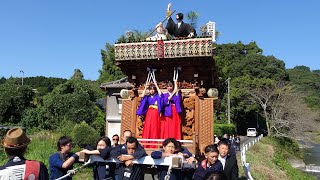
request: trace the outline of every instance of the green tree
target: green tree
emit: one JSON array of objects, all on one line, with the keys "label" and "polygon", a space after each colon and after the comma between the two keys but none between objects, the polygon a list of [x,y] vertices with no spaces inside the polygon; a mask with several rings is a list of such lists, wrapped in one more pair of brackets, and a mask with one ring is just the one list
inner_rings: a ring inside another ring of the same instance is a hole
[{"label": "green tree", "polygon": [[[24,80],[24,84],[29,86],[36,90],[37,93],[35,94],[38,96],[42,96],[50,92],[54,89],[54,87],[67,81],[67,79],[59,78],[47,77],[41,76],[38,76],[34,77],[25,77]],[[15,77],[11,77],[5,81],[7,82],[5,83],[11,84],[15,84],[20,85],[21,83],[21,78]]]},{"label": "green tree", "polygon": [[117,67],[115,61],[114,46],[108,43],[106,43],[105,48],[105,50],[101,50],[102,60],[103,61],[102,70],[98,71],[100,72],[100,75],[98,81],[100,83],[104,82],[108,82],[116,80],[121,78],[125,76],[124,75],[120,69],[121,68]]},{"label": "green tree", "polygon": [[51,93],[44,97],[44,101],[43,102],[46,113],[49,120],[56,120],[54,121],[63,120],[69,120],[76,123],[83,121],[90,123],[95,119],[96,113],[94,109],[95,105],[94,103],[96,100],[95,92],[91,88],[87,81],[79,80],[72,80],[60,85],[54,89]]},{"label": "green tree", "polygon": [[[105,49],[101,50],[102,62],[103,62],[102,69],[98,72],[100,72],[100,77],[99,75],[98,83],[100,84],[104,82],[108,82],[112,81],[117,80],[125,76],[124,74],[118,66],[116,66],[115,56],[115,52],[114,46],[106,42]],[[137,41],[141,41],[146,39],[148,34],[147,32],[142,32],[136,30],[132,31],[132,35],[129,37],[122,35],[121,36],[118,40],[119,43],[124,43]]]},{"label": "green tree", "polygon": [[100,109],[99,109],[96,105],[95,110],[97,114],[97,115],[95,119],[92,123],[91,126],[96,130],[97,130],[98,133],[99,131],[100,136],[104,136],[105,134],[105,128],[106,122],[105,117],[105,113]]},{"label": "green tree", "polygon": [[84,77],[83,74],[80,69],[76,69],[75,68],[74,73],[70,79],[73,80],[83,80]]},{"label": "green tree", "polygon": [[30,108],[24,111],[23,114],[21,121],[21,124],[25,127],[29,129],[35,128],[44,129],[51,129],[52,125],[47,119],[46,114],[43,108],[39,107],[37,108]]},{"label": "green tree", "polygon": [[292,69],[288,69],[287,71],[289,75],[290,79],[290,84],[295,86],[295,90],[301,94],[305,100],[305,101],[308,105],[310,107],[314,109],[320,109],[320,106],[318,102],[320,101],[320,74],[316,71],[318,70],[311,71],[309,67],[303,66],[297,66]]},{"label": "green tree", "polygon": [[[262,49],[258,47],[256,43],[252,42],[248,44],[244,44],[241,42],[234,44],[227,44],[217,45],[215,59],[221,81],[224,82],[227,78],[231,77],[231,119],[238,124],[239,129],[244,129],[250,126],[255,127],[257,123],[257,112],[260,112],[260,106],[256,103],[251,103],[248,91],[251,87],[258,87],[258,81],[264,82],[271,81],[284,81],[288,79],[288,75],[285,70],[285,66],[284,62],[272,56],[266,56],[262,55]],[[218,118],[225,118],[224,114],[226,113],[227,105],[226,83],[222,83],[219,89],[219,97],[222,99],[220,108],[217,113],[218,121],[222,120]]]},{"label": "green tree", "polygon": [[0,83],[1,84],[2,84],[6,82],[6,78],[2,77],[1,76]]},{"label": "green tree", "polygon": [[188,20],[191,26],[195,29],[197,28],[198,18],[199,18],[199,14],[193,11],[191,11],[187,13],[186,17]]},{"label": "green tree", "polygon": [[232,64],[241,64],[243,59],[249,54],[261,54],[263,51],[259,48],[255,42],[252,42],[246,45],[241,42],[237,42],[239,43],[233,44],[231,44],[233,43],[217,45],[217,46],[215,50],[215,55],[216,53],[215,59],[220,77],[222,77],[222,79],[226,79],[230,76],[232,78],[238,76],[233,73],[231,65],[236,66]]},{"label": "green tree", "polygon": [[34,93],[31,87],[27,86],[20,86],[18,85],[5,83],[0,85],[0,122],[1,124],[8,123],[19,123],[24,110],[32,106],[31,102],[34,96]]}]

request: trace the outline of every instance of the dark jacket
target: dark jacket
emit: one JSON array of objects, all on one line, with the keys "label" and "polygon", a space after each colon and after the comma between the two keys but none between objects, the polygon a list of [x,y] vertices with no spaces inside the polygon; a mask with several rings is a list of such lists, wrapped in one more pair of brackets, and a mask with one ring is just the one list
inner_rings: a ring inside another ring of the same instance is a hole
[{"label": "dark jacket", "polygon": [[207,160],[203,160],[199,165],[195,172],[193,179],[196,180],[200,180],[204,179],[205,176],[211,173],[213,173],[222,174],[223,170],[223,168],[222,164],[218,159],[215,163],[208,167],[207,164]]},{"label": "dark jacket", "polygon": [[[184,154],[184,156],[185,158],[192,157],[192,153],[185,147],[181,146],[178,150],[175,151],[175,155],[176,154],[180,152],[183,154]],[[188,156],[185,156],[186,155]]]},{"label": "dark jacket", "polygon": [[[93,168],[93,179],[96,180],[101,180],[101,179],[105,180],[114,179],[115,163],[97,162],[95,162],[92,164]],[[112,149],[111,147],[108,147],[104,149],[99,149],[99,151],[101,158],[106,159],[110,157],[110,153]],[[95,150],[97,149],[96,146],[88,146],[84,148],[88,150]]]},{"label": "dark jacket", "polygon": [[[121,144],[112,149],[110,153],[111,157],[116,158],[121,155],[125,155],[128,154],[126,144]],[[143,147],[139,144],[138,145],[135,153],[132,154],[132,155],[135,159],[139,159],[147,155],[146,152]]]},{"label": "dark jacket", "polygon": [[[132,167],[125,167],[127,166],[123,163],[119,163],[121,164],[117,164],[117,168],[115,174],[118,175],[119,180],[128,180],[126,179],[135,180],[143,180],[144,178],[144,170],[143,165],[134,164]],[[110,152],[111,156],[111,157],[116,158],[121,155],[126,155],[128,154],[126,145],[125,144],[121,144],[116,147]],[[136,159],[139,159],[147,155],[143,147],[142,147],[139,143],[135,153],[134,152],[132,156]],[[127,178],[123,175],[128,174],[128,171],[130,171],[130,178]]]},{"label": "dark jacket", "polygon": [[[145,175],[144,169],[145,169],[144,165],[136,164],[135,163],[132,167],[128,167],[123,163],[122,162],[119,166],[119,171],[118,180],[143,180],[144,178],[144,173]],[[125,177],[125,173],[129,173],[127,172],[131,173],[129,178],[127,177]]]},{"label": "dark jacket", "polygon": [[196,32],[194,28],[189,24],[185,23],[182,21],[180,26],[178,29],[178,24],[177,24],[173,21],[171,17],[170,17],[166,26],[166,28],[171,36],[178,37],[187,37],[191,32],[195,32],[194,33],[196,37]]},{"label": "dark jacket", "polygon": [[[67,171],[73,169],[73,165],[72,165],[67,168],[62,168],[63,162],[64,164],[64,160],[60,152],[56,152],[58,153],[55,153],[49,157],[49,162],[50,176],[50,180],[53,180],[61,177],[67,174]],[[79,157],[78,156],[77,154],[71,152],[67,154],[66,155],[65,159],[72,157],[76,158],[75,159],[75,163],[78,162]],[[72,180],[72,177],[68,176],[70,177],[65,178],[65,180]]]},{"label": "dark jacket", "polygon": [[236,157],[235,155],[228,155],[226,161],[225,166],[223,171],[223,175],[222,179],[229,180],[237,180],[238,178],[239,171]]}]

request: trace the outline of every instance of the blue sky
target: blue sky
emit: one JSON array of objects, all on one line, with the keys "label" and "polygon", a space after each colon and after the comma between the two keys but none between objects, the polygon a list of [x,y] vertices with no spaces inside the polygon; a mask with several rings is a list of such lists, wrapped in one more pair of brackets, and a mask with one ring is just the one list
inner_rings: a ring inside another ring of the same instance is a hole
[{"label": "blue sky", "polygon": [[167,4],[172,1],[172,8],[185,14],[192,10],[199,13],[198,27],[209,21],[214,21],[217,25],[217,30],[222,33],[216,43],[235,43],[239,41],[246,43],[254,40],[264,51],[264,55],[272,55],[285,62],[287,68],[292,68],[297,65],[306,65],[313,70],[320,69],[319,55],[320,51],[320,19],[320,0],[310,0],[306,1],[296,0],[290,1],[268,0],[249,0],[241,1],[237,0],[213,1],[180,0],[174,1],[161,0],[155,1],[140,0],[132,1],[117,1],[97,0],[93,1],[81,0],[57,0],[53,1],[37,0],[20,1],[16,0],[5,0],[0,2],[0,77],[21,77],[20,69],[24,71],[24,76],[40,76],[68,78],[72,76],[74,69],[81,69],[86,79],[95,80],[99,77],[99,70],[103,67],[99,49],[103,49],[106,42],[113,44],[122,34],[129,30],[136,30],[146,31],[152,28],[164,18]]}]

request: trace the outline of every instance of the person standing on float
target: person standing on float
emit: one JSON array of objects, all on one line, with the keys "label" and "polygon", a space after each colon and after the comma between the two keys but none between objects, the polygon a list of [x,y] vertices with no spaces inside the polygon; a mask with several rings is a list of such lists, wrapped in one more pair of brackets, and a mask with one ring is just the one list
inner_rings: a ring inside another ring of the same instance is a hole
[{"label": "person standing on float", "polygon": [[[144,124],[142,134],[142,138],[145,139],[159,139],[160,137],[160,115],[162,107],[161,96],[161,92],[155,80],[154,81],[154,85],[151,85],[148,87],[149,91],[149,95],[145,95],[148,84],[149,83],[147,83],[142,95],[143,97],[141,101],[140,105],[136,113],[139,116],[145,116],[144,120]],[[144,146],[147,147],[154,147],[152,146]]]},{"label": "person standing on float", "polygon": [[170,82],[167,83],[167,88],[168,92],[163,94],[162,96],[163,100],[163,108],[162,115],[160,120],[161,124],[161,139],[174,138],[178,140],[182,139],[181,124],[181,118],[182,108],[181,103],[182,97],[180,92],[179,91],[178,87],[177,80],[174,80],[174,88],[172,83]]}]

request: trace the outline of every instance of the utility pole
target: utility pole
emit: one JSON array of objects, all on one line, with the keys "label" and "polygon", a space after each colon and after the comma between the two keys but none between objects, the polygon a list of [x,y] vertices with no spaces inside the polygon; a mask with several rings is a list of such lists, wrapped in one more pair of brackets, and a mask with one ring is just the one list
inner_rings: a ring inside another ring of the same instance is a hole
[{"label": "utility pole", "polygon": [[228,93],[227,91],[228,95],[227,97],[229,97],[227,99],[228,113],[227,112],[228,120],[228,124],[230,124],[231,123],[230,118],[230,78],[229,78],[226,80],[228,84],[227,83],[228,87]]},{"label": "utility pole", "polygon": [[22,87],[24,83],[24,81],[23,83],[24,77],[24,71],[22,70],[20,70],[20,73],[22,73]]}]

